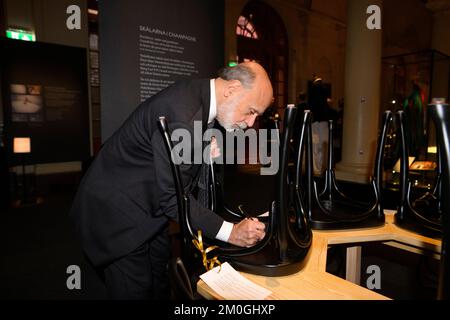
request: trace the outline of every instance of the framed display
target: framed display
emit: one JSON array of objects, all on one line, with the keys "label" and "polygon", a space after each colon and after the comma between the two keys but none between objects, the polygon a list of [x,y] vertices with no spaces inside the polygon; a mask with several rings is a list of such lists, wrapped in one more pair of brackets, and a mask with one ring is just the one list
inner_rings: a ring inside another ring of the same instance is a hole
[{"label": "framed display", "polygon": [[22,41],[0,38],[1,56],[0,62],[4,126],[4,137],[9,165],[18,165],[18,160],[13,153],[12,144],[14,137],[31,137],[31,152],[27,159],[33,163],[42,163],[76,161],[86,160],[90,156],[88,82],[86,49],[43,43]]}]

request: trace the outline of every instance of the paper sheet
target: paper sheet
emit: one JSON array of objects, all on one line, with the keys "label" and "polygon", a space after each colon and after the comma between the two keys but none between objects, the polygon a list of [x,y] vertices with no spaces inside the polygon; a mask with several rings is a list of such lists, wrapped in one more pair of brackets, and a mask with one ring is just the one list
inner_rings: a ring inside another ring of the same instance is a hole
[{"label": "paper sheet", "polygon": [[222,297],[228,300],[263,300],[267,297],[272,294],[272,292],[252,282],[243,276],[233,268],[228,262],[222,264],[220,272],[219,271],[220,267],[216,267],[200,276],[201,279],[213,290]]}]

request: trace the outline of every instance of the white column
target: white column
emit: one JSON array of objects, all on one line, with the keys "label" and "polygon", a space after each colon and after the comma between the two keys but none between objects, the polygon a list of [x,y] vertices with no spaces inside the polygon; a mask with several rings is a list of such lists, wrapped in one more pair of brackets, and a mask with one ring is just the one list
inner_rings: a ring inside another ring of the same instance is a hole
[{"label": "white column", "polygon": [[356,182],[367,182],[373,171],[378,132],[380,100],[380,89],[382,54],[382,30],[371,30],[367,28],[367,20],[370,16],[367,12],[367,8],[372,5],[377,5],[382,9],[382,0],[348,0],[348,15],[346,49],[345,82],[345,100],[343,126],[343,138],[342,161],[336,165],[336,173],[337,179]]}]

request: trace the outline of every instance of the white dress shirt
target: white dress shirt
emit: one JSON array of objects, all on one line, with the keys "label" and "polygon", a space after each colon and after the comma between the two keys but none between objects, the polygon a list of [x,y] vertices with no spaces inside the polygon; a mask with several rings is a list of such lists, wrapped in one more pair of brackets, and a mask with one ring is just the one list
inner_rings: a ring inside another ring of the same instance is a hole
[{"label": "white dress shirt", "polygon": [[[211,94],[210,103],[210,110],[208,120],[208,124],[209,124],[214,121],[217,113],[216,97],[215,86],[215,79],[211,79],[210,82],[210,90]],[[216,240],[217,239],[221,241],[228,242],[231,233],[233,228],[234,224],[226,221],[224,221],[219,231],[216,236]]]}]

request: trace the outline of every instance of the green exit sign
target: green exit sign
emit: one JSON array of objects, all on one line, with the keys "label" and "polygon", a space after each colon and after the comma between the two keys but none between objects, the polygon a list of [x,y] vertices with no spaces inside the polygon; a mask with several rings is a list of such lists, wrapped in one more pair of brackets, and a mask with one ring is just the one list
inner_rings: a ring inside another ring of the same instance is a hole
[{"label": "green exit sign", "polygon": [[22,30],[8,29],[6,32],[7,39],[8,38],[26,41],[36,41],[34,33],[32,32]]}]

